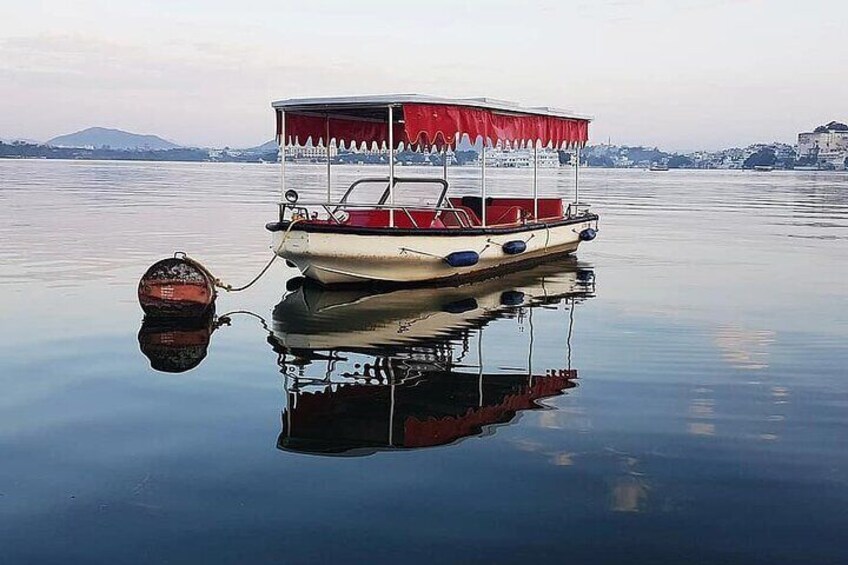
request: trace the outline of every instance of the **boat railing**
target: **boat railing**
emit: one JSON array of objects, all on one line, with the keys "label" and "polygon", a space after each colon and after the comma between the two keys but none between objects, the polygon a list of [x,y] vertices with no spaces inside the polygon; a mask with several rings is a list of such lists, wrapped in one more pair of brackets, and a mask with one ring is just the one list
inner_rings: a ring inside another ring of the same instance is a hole
[{"label": "boat railing", "polygon": [[[281,221],[285,218],[286,209],[291,210],[292,214],[308,219],[316,219],[308,213],[308,208],[322,208],[330,220],[339,225],[343,225],[346,219],[345,214],[341,213],[348,209],[381,210],[392,210],[404,214],[409,220],[413,227],[420,228],[412,212],[435,212],[434,220],[445,214],[452,214],[456,219],[458,224],[455,228],[466,228],[475,226],[466,210],[450,206],[410,205],[372,204],[365,203],[361,204],[321,201],[300,201],[293,203],[279,202]],[[448,228],[452,226],[444,226]]]},{"label": "boat railing", "polygon": [[566,217],[571,218],[589,215],[591,207],[590,204],[573,202],[568,204],[565,215]]}]

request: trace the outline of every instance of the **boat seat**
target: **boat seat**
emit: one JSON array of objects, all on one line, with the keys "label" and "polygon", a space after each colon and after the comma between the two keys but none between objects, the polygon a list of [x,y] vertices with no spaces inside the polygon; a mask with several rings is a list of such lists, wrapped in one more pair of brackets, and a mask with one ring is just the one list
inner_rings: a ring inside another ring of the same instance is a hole
[{"label": "boat seat", "polygon": [[344,225],[359,227],[384,227],[388,225],[389,221],[389,210],[365,209],[347,209],[348,217]]},{"label": "boat seat", "polygon": [[[466,217],[460,214],[455,214],[448,211],[443,211],[440,217],[445,227],[467,227],[464,221]],[[468,220],[472,226],[479,226],[481,223],[479,219],[473,210],[465,206],[454,204],[452,203],[456,209],[466,212]]]},{"label": "boat seat", "polygon": [[509,206],[489,205],[487,208],[487,225],[506,225],[517,224],[522,221],[522,216],[527,213],[520,206]]},{"label": "boat seat", "polygon": [[[420,210],[409,212],[409,217],[404,211],[396,210],[394,216],[396,227],[403,228],[417,228],[424,229],[445,227],[443,221],[436,217],[436,211]],[[347,209],[348,218],[344,225],[359,227],[388,227],[390,218],[389,210],[381,209]]]},{"label": "boat seat", "polygon": [[[562,199],[558,198],[538,198],[538,219],[558,219],[564,216]],[[494,203],[501,206],[517,206],[526,211],[528,217],[532,217],[534,209],[533,198],[497,198]]]},{"label": "boat seat", "polygon": [[[487,197],[486,201],[487,205],[487,225],[510,225],[520,223],[523,219],[531,216],[532,204],[532,199],[510,199]],[[480,218],[482,214],[482,197],[466,196],[459,198],[450,198],[451,203],[455,208],[466,210],[476,226],[482,225]],[[529,211],[526,204],[529,200],[530,206]],[[444,215],[443,220],[448,221]],[[540,204],[540,213],[542,209]]]},{"label": "boat seat", "polygon": [[[460,198],[452,198],[450,199],[454,206],[465,208],[471,210],[478,219],[482,217],[482,198],[477,196],[464,196]],[[493,204],[495,198],[489,197],[486,200],[487,206]]]}]

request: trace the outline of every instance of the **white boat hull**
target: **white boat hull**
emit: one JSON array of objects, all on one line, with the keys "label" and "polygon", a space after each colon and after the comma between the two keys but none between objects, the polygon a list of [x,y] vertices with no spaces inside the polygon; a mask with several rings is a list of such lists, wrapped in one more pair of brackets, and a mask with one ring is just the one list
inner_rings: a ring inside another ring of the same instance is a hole
[{"label": "white boat hull", "polygon": [[[525,229],[508,233],[489,233],[436,235],[423,232],[399,235],[390,234],[334,233],[299,230],[296,224],[287,235],[285,231],[274,232],[272,247],[278,255],[295,265],[304,276],[326,285],[358,283],[377,281],[393,283],[418,283],[479,275],[487,271],[509,268],[523,262],[534,261],[573,252],[579,247],[581,231],[596,226],[597,218],[593,216],[569,223],[549,226],[529,226]],[[479,260],[474,266],[452,267],[445,259],[449,254],[461,251],[473,251],[479,254]],[[513,255],[507,254],[501,246],[516,239],[526,243],[526,251]]]}]

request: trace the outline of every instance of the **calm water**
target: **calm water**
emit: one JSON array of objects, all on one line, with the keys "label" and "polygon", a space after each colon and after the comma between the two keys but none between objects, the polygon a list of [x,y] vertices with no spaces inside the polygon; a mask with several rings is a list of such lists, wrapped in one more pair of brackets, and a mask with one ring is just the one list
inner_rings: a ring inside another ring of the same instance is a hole
[{"label": "calm water", "polygon": [[[152,261],[183,249],[235,284],[248,280],[269,258],[265,222],[274,219],[278,182],[276,167],[253,165],[0,161],[0,560],[4,563],[233,563],[333,561],[680,563],[844,563],[848,557],[848,237],[848,174],[816,173],[585,171],[582,194],[602,216],[600,236],[571,260],[464,287],[383,294],[324,292],[309,286],[287,294],[285,281],[296,273],[280,263],[253,290],[219,299],[220,324],[178,329],[143,324],[135,293],[138,278]],[[490,171],[496,193],[519,193],[530,184],[525,171]],[[290,183],[317,195],[323,190],[323,167],[292,167]],[[568,194],[573,187],[570,169],[543,172],[543,193]],[[450,172],[457,191],[474,189],[477,170]],[[337,187],[375,169],[337,168]]]}]

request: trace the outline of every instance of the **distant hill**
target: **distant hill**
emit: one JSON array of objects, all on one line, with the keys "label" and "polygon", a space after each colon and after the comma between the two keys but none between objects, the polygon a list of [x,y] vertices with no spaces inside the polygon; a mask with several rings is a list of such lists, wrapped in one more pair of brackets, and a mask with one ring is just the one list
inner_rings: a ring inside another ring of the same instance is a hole
[{"label": "distant hill", "polygon": [[180,146],[157,136],[137,134],[110,128],[92,127],[73,133],[56,137],[47,141],[46,144],[57,147],[79,147],[106,148],[128,150],[142,149],[149,150],[163,150],[179,148]]},{"label": "distant hill", "polygon": [[247,148],[244,151],[255,153],[265,153],[279,150],[278,149],[278,143],[274,140],[270,140],[258,146]]}]

